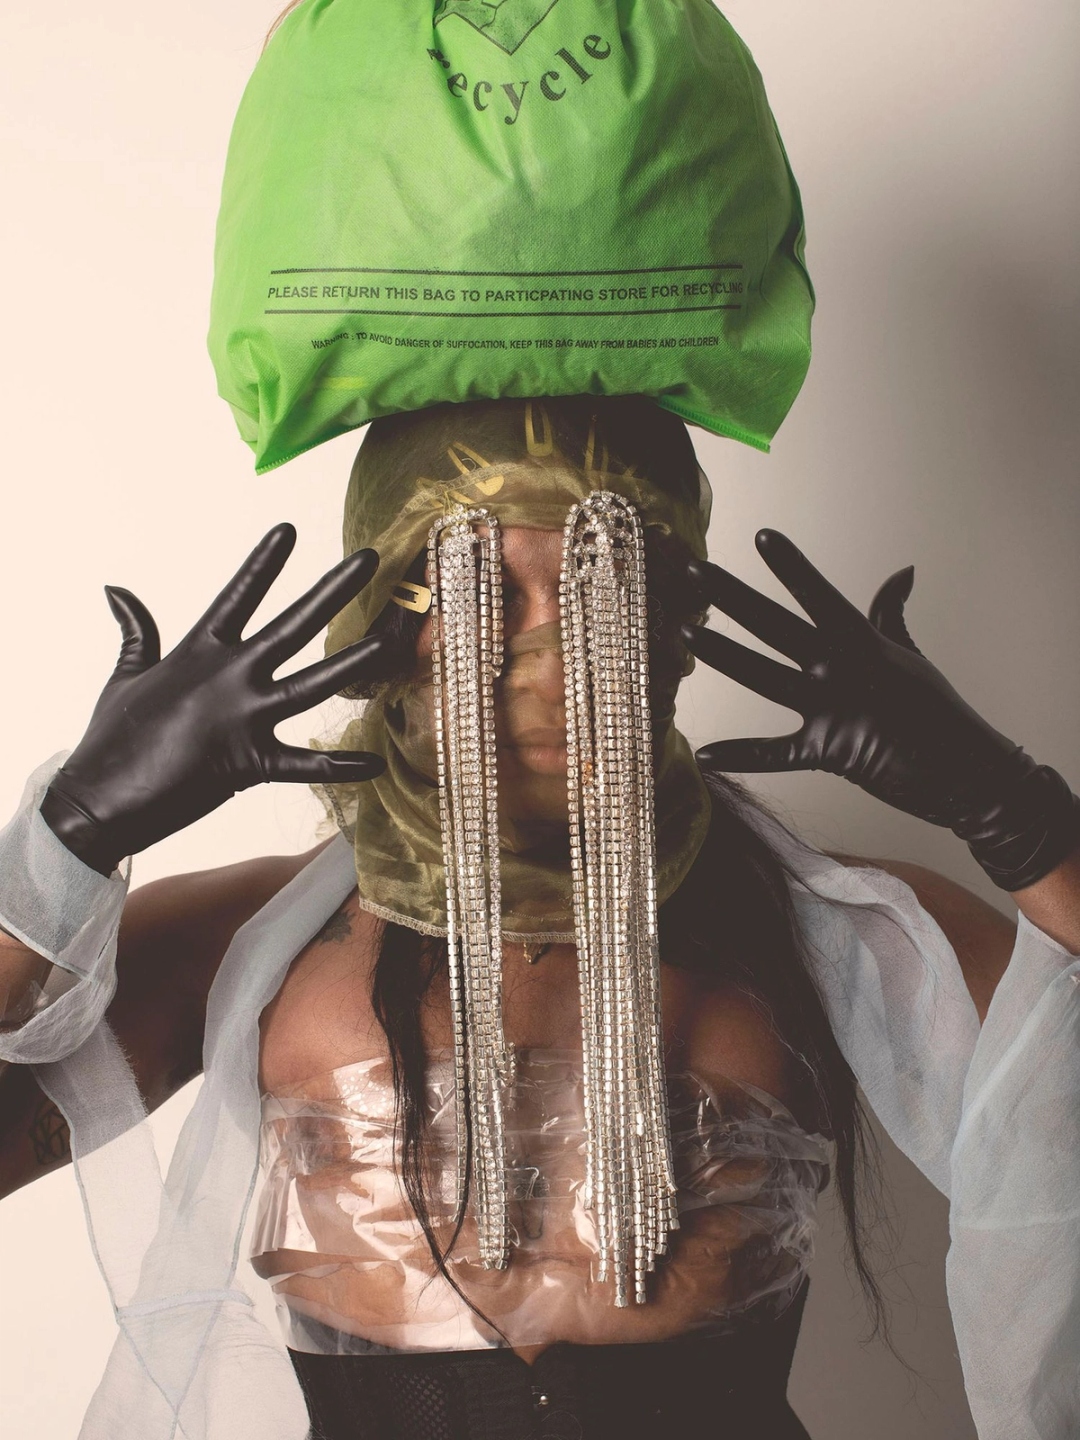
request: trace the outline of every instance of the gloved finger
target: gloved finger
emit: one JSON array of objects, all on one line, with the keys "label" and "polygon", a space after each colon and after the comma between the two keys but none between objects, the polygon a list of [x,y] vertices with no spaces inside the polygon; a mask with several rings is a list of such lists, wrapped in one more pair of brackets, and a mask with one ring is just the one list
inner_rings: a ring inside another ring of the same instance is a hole
[{"label": "gloved finger", "polygon": [[721,741],[703,747],[696,752],[695,758],[700,767],[707,770],[731,773],[770,773],[808,769],[813,767],[800,755],[799,740],[800,731],[787,736],[743,738]]},{"label": "gloved finger", "polygon": [[105,586],[105,593],[111,612],[120,625],[122,637],[120,655],[113,672],[114,676],[140,674],[160,661],[160,638],[157,625],[146,606],[130,591],[121,587]]},{"label": "gloved finger", "polygon": [[867,621],[860,611],[825,578],[788,537],[773,529],[761,529],[755,537],[755,544],[765,562],[819,627],[833,631],[865,628]]},{"label": "gloved finger", "polygon": [[681,627],[682,638],[692,653],[712,667],[767,698],[801,713],[809,697],[809,682],[803,672],[782,664],[747,648],[714,631],[688,624]]},{"label": "gloved finger", "polygon": [[903,615],[904,605],[912,590],[915,566],[908,566],[889,577],[879,588],[871,602],[868,613],[869,621],[887,638],[917,653],[922,654],[910,636]]},{"label": "gloved finger", "polygon": [[820,645],[814,628],[801,618],[717,565],[704,561],[692,560],[687,567],[688,574],[709,601],[767,644],[806,668],[817,657]]},{"label": "gloved finger", "polygon": [[370,752],[318,751],[278,743],[265,757],[263,767],[267,781],[314,784],[350,784],[374,778],[383,772],[386,763],[383,758]]},{"label": "gloved finger", "polygon": [[232,578],[211,604],[195,628],[206,630],[224,644],[238,644],[244,628],[280,573],[295,545],[296,529],[284,521],[270,530],[259,542]]},{"label": "gloved finger", "polygon": [[253,636],[249,643],[272,668],[281,663],[314,637],[337,613],[367,585],[378,567],[379,559],[377,552],[370,548],[360,550],[347,557],[315,583],[307,592]]},{"label": "gloved finger", "polygon": [[277,720],[317,705],[347,685],[372,682],[384,677],[393,667],[393,647],[383,635],[373,635],[364,638],[334,655],[283,678],[273,686],[265,712]]}]

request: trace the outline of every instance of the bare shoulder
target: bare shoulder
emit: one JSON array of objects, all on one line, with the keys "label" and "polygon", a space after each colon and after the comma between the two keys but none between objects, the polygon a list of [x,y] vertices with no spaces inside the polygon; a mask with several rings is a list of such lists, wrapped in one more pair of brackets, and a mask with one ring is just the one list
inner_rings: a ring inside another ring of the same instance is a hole
[{"label": "bare shoulder", "polygon": [[1000,911],[966,887],[929,868],[911,862],[830,853],[832,858],[845,865],[880,869],[896,876],[910,886],[922,906],[936,921],[954,949],[981,1021],[984,1017],[995,989],[1008,964],[1016,938],[1016,924]]},{"label": "bare shoulder", "polygon": [[236,930],[268,902],[281,888],[292,880],[330,842],[326,842],[300,855],[259,857],[212,869],[167,877],[135,889],[127,899],[120,927],[119,946],[121,961],[152,945],[151,963],[165,951],[182,948],[196,967],[203,968],[201,955],[197,957],[190,948],[196,944],[214,970],[213,956],[220,958]]}]

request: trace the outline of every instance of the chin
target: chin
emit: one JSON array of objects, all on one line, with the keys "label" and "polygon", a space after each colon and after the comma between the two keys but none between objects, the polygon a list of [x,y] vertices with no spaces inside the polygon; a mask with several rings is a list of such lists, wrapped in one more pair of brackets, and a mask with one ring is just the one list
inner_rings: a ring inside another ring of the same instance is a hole
[{"label": "chin", "polygon": [[565,747],[535,747],[499,751],[499,783],[500,799],[518,820],[533,820],[564,825],[567,821],[567,761]]}]

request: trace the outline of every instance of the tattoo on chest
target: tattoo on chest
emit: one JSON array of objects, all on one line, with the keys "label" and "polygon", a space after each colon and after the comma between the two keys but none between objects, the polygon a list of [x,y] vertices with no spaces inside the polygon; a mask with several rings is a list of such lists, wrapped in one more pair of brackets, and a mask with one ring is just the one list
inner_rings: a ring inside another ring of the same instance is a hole
[{"label": "tattoo on chest", "polygon": [[351,919],[347,911],[341,910],[334,914],[318,932],[317,939],[324,943],[341,943],[351,936],[352,930]]},{"label": "tattoo on chest", "polygon": [[42,1167],[58,1162],[68,1161],[71,1157],[69,1129],[63,1116],[52,1102],[46,1099],[39,1104],[28,1131],[37,1163]]}]

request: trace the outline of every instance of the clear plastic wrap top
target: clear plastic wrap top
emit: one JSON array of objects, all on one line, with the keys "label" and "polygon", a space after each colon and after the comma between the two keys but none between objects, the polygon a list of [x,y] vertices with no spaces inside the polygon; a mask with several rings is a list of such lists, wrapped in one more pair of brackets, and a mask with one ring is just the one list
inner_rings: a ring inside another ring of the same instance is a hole
[{"label": "clear plastic wrap top", "polygon": [[[434,1269],[430,1250],[400,1182],[390,1061],[376,1058],[343,1066],[263,1099],[262,1162],[264,1177],[252,1241],[253,1264],[274,1288],[287,1340],[294,1349],[317,1353],[364,1353],[376,1348],[435,1350],[541,1345],[557,1339],[581,1343],[622,1343],[732,1328],[751,1305],[778,1314],[791,1302],[812,1260],[817,1198],[829,1178],[829,1149],[823,1137],[804,1132],[781,1102],[755,1086],[683,1072],[669,1075],[669,1097],[680,1225],[650,1282],[649,1305],[615,1309],[611,1284],[596,1281],[597,1237],[584,1197],[585,1142],[580,1050],[521,1048],[505,1102],[512,1250],[507,1270],[481,1268],[472,1221],[468,1217],[447,1264],[467,1303]],[[455,1134],[452,1057],[444,1051],[429,1066],[427,1143],[433,1229],[444,1250],[453,1232]]]}]

